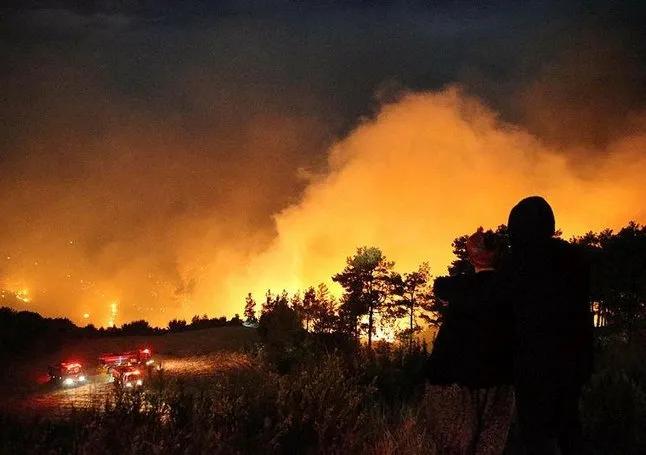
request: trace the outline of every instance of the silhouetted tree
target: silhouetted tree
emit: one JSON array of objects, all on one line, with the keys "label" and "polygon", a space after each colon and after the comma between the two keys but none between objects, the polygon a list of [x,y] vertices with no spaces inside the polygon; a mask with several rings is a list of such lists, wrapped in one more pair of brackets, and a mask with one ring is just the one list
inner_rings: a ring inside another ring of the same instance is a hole
[{"label": "silhouetted tree", "polygon": [[247,322],[257,322],[256,313],[256,303],[251,294],[249,292],[245,300],[244,316]]},{"label": "silhouetted tree", "polygon": [[123,324],[121,328],[121,332],[125,335],[145,335],[154,332],[147,321],[143,320],[138,320],[132,322]]},{"label": "silhouetted tree", "polygon": [[266,350],[267,360],[277,368],[279,372],[286,373],[291,367],[293,359],[293,354],[301,343],[303,336],[302,320],[296,310],[295,310],[288,305],[288,300],[284,299],[279,296],[274,302],[270,310],[263,312],[259,320],[258,332],[260,336],[261,341],[265,346]]},{"label": "silhouetted tree", "polygon": [[[365,328],[368,338],[368,351],[372,352],[372,338],[375,331],[375,317],[391,294],[392,284],[390,276],[394,263],[387,261],[381,250],[375,247],[360,247],[355,255],[347,258],[346,266],[342,272],[333,276],[333,280],[342,285],[345,291],[341,310],[346,319],[354,329],[355,337],[358,338],[358,327]],[[368,320],[366,325],[359,323],[362,315],[367,315]]]},{"label": "silhouetted tree", "polygon": [[313,327],[313,331],[316,333],[332,333],[337,326],[336,305],[336,300],[330,293],[328,288],[324,283],[320,283],[316,289],[314,304],[312,311]]},{"label": "silhouetted tree", "polygon": [[3,306],[0,310],[0,363],[17,356],[29,353],[41,354],[47,352],[54,352],[65,340],[85,334],[84,329],[80,329],[69,320],[64,318],[45,318],[37,313],[28,311],[17,311]]},{"label": "silhouetted tree", "polygon": [[450,275],[468,274],[476,272],[468,259],[467,249],[466,246],[469,235],[462,235],[462,236],[455,238],[452,244],[453,252],[456,257],[451,263],[448,269]]},{"label": "silhouetted tree", "polygon": [[587,248],[591,258],[591,293],[592,307],[596,314],[597,325],[608,324],[625,330],[629,335],[634,331],[635,327],[646,323],[646,227],[631,221],[628,225],[615,234],[609,229],[597,234],[590,232],[580,237],[571,239],[573,242]]},{"label": "silhouetted tree", "polygon": [[413,347],[414,336],[423,328],[418,323],[418,318],[423,320],[430,324],[437,323],[437,318],[433,316],[434,306],[434,301],[430,281],[430,268],[428,263],[424,262],[419,267],[416,272],[406,273],[402,276],[398,274],[393,274],[393,278],[394,288],[393,292],[396,297],[393,307],[395,317],[406,317],[408,323],[408,327],[402,335],[408,342],[410,351]]},{"label": "silhouetted tree", "polygon": [[228,323],[228,325],[234,326],[238,326],[242,325],[243,322],[239,315],[240,314],[235,314],[230,320]]},{"label": "silhouetted tree", "polygon": [[292,295],[291,298],[288,298],[288,305],[294,310],[295,310],[301,319],[302,320],[304,320],[304,310],[302,301],[300,293],[300,291],[298,291]]},{"label": "silhouetted tree", "polygon": [[270,289],[266,292],[265,296],[265,300],[262,305],[261,310],[261,317],[263,316],[262,315],[272,311],[276,299],[275,299],[274,295]]},{"label": "silhouetted tree", "polygon": [[223,316],[216,318],[212,318],[210,321],[211,327],[224,327],[230,324],[229,323],[229,322],[225,316]]},{"label": "silhouetted tree", "polygon": [[186,330],[187,326],[187,321],[185,320],[174,319],[168,322],[168,330],[172,332],[178,332]]},{"label": "silhouetted tree", "polygon": [[285,289],[281,294],[273,294],[271,290],[268,290],[265,296],[265,301],[263,304],[261,314],[263,314],[272,311],[275,306],[279,304],[284,304],[289,306],[289,295]]},{"label": "silhouetted tree", "polygon": [[304,321],[306,331],[310,331],[310,324],[314,318],[315,312],[316,314],[318,304],[316,296],[316,291],[313,287],[309,287],[304,293],[301,305],[302,310],[302,317]]}]

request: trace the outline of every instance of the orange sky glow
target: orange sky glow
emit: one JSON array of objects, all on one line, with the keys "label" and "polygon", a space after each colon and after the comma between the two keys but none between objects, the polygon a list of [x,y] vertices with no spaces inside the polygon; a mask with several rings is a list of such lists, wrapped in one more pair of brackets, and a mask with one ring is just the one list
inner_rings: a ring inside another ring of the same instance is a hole
[{"label": "orange sky glow", "polygon": [[[334,288],[329,277],[343,269],[346,258],[362,245],[379,246],[400,272],[413,271],[422,261],[429,261],[434,276],[444,274],[452,258],[451,243],[456,236],[505,223],[510,209],[520,198],[536,194],[544,196],[552,205],[564,237],[626,225],[629,220],[646,223],[646,188],[642,177],[646,172],[646,115],[633,115],[634,127],[601,150],[589,150],[581,145],[566,149],[547,144],[520,127],[500,121],[499,116],[480,101],[452,87],[439,92],[405,93],[395,102],[383,105],[375,117],[365,120],[329,148],[324,171],[310,172],[296,166],[284,172],[302,183],[304,190],[263,224],[255,224],[252,211],[243,202],[267,197],[263,186],[239,185],[214,211],[205,210],[198,216],[155,211],[155,197],[167,191],[191,194],[190,178],[171,182],[161,191],[160,184],[141,175],[141,184],[117,202],[128,207],[128,217],[149,217],[149,224],[131,235],[138,240],[126,248],[114,242],[95,251],[91,240],[101,233],[108,217],[116,216],[107,200],[99,209],[84,199],[82,185],[64,206],[42,208],[47,223],[26,216],[23,230],[4,242],[0,268],[0,287],[20,295],[20,308],[38,311],[45,315],[68,317],[78,324],[105,325],[143,318],[162,327],[171,319],[206,313],[211,317],[241,313],[247,291],[261,301],[267,289],[295,291],[324,281]],[[309,126],[292,119],[275,119],[255,133],[270,150],[280,150],[282,138]],[[118,138],[105,138],[118,153],[119,159],[127,160],[131,149],[124,150]],[[227,219],[246,210],[244,227]],[[168,267],[159,250],[173,251]],[[20,214],[19,201],[2,207]],[[146,151],[146,140],[126,145]],[[267,164],[248,162],[249,169]],[[129,232],[125,220],[120,232]],[[177,166],[171,161],[160,166]],[[105,172],[118,172],[116,167]]]}]

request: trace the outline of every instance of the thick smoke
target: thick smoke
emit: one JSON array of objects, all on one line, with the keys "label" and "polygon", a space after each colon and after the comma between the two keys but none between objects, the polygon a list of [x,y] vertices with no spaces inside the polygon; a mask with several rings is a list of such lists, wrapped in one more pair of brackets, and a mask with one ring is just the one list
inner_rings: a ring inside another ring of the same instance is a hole
[{"label": "thick smoke", "polygon": [[[623,226],[631,219],[646,221],[646,190],[640,178],[646,171],[646,128],[639,134],[618,138],[594,161],[595,173],[580,173],[576,160],[569,159],[576,151],[551,148],[522,128],[501,122],[497,115],[479,101],[453,88],[441,92],[408,94],[398,102],[384,106],[376,118],[365,122],[348,137],[331,148],[329,155],[329,172],[310,185],[299,203],[284,210],[276,218],[278,237],[268,251],[253,261],[248,274],[240,281],[259,293],[266,287],[284,286],[293,290],[321,281],[327,281],[344,266],[344,259],[360,245],[377,245],[403,271],[411,271],[424,261],[429,261],[434,274],[444,274],[452,258],[451,243],[456,236],[474,231],[481,225],[493,228],[506,222],[509,210],[520,198],[535,194],[543,195],[553,205],[557,218],[557,225],[567,236]],[[588,150],[586,156],[599,156],[598,151]]]},{"label": "thick smoke", "polygon": [[232,315],[240,311],[246,293],[299,288],[329,280],[358,245],[378,245],[403,272],[429,260],[435,274],[443,273],[450,260],[450,240],[481,225],[492,227],[505,222],[508,209],[525,194],[543,193],[554,205],[560,227],[569,235],[646,219],[639,175],[644,171],[644,120],[639,92],[644,74],[624,37],[583,20],[562,19],[545,28],[545,17],[562,17],[555,13],[518,10],[506,13],[413,10],[339,10],[334,6],[296,16],[289,7],[280,14],[207,16],[196,19],[142,16],[132,11],[20,10],[6,17],[1,50],[3,58],[0,140],[0,288],[30,291],[22,308],[99,325],[144,318],[159,326],[176,317]]}]

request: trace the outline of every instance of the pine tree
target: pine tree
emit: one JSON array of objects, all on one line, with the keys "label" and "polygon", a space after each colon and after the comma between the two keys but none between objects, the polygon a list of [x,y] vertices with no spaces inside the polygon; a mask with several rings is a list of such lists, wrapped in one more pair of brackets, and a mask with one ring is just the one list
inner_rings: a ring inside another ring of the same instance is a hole
[{"label": "pine tree", "polygon": [[[366,330],[368,338],[368,351],[372,352],[372,338],[375,332],[375,323],[376,317],[380,312],[391,293],[392,287],[391,273],[394,263],[387,261],[381,250],[375,247],[360,247],[355,255],[347,258],[346,266],[342,272],[334,276],[333,280],[341,284],[346,289],[340,310],[348,328],[354,332],[354,337],[358,339],[360,329]],[[367,316],[367,323],[361,324],[361,316]]]},{"label": "pine tree", "polygon": [[251,294],[249,292],[245,300],[244,316],[247,322],[251,322],[253,323],[257,322],[256,313],[256,303]]}]

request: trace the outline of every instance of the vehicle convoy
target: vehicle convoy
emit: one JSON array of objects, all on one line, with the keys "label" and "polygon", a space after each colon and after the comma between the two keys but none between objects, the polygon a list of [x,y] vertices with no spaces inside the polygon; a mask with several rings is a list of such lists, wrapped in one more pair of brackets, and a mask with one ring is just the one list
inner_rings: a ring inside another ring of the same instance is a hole
[{"label": "vehicle convoy", "polygon": [[51,366],[48,367],[48,373],[50,382],[63,386],[68,387],[84,384],[88,382],[88,377],[84,371],[82,365],[77,362],[66,362]]},{"label": "vehicle convoy", "polygon": [[110,375],[115,368],[125,366],[131,366],[135,365],[140,366],[144,365],[147,366],[153,364],[152,353],[149,348],[146,348],[133,351],[118,353],[105,354],[98,358],[102,368]]},{"label": "vehicle convoy", "polygon": [[116,387],[121,388],[133,389],[144,386],[143,385],[144,376],[139,368],[130,365],[126,366],[120,366],[112,368],[112,378]]}]

